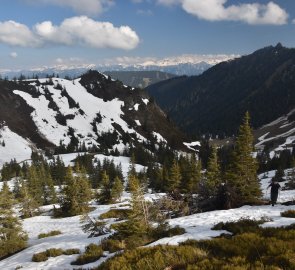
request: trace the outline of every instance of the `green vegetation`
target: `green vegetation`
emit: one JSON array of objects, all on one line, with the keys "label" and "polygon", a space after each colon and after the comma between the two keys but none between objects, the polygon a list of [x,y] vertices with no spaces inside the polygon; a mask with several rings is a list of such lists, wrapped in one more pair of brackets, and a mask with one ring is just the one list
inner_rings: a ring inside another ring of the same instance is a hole
[{"label": "green vegetation", "polygon": [[67,184],[64,188],[62,192],[61,200],[60,205],[61,203],[61,215],[68,216],[72,216],[87,213],[90,209],[88,203],[92,196],[92,192],[88,181],[86,175],[86,173],[78,168],[76,168],[76,175],[78,176],[73,176],[71,167],[68,167],[66,174],[66,184]]},{"label": "green vegetation", "polygon": [[295,210],[289,210],[282,212],[281,215],[283,217],[295,218]]},{"label": "green vegetation", "polygon": [[243,219],[236,222],[221,223],[215,226],[215,229],[226,229],[234,235],[227,235],[209,240],[198,241],[192,240],[187,241],[178,246],[162,246],[139,248],[129,250],[110,259],[105,262],[96,269],[101,270],[143,270],[164,269],[211,270],[215,269],[228,270],[244,270],[248,269],[259,270],[263,269],[267,270],[290,269],[295,269],[295,225],[282,228],[262,228],[258,226],[267,220],[263,218],[260,220],[251,220]]},{"label": "green vegetation", "polygon": [[185,269],[185,265],[191,264],[197,261],[204,259],[206,256],[206,252],[201,250],[198,247],[184,246],[177,247],[173,246],[158,246],[154,247],[148,248],[143,248],[132,250],[127,251],[121,255],[109,260],[101,265],[96,269],[101,270],[126,270],[130,269],[134,270],[159,269]]},{"label": "green vegetation", "polygon": [[12,192],[10,192],[7,182],[4,182],[2,189],[0,193],[0,259],[7,256],[15,253],[23,249],[27,246],[27,236],[24,232],[22,228],[21,223],[19,219],[15,214],[13,208],[14,200]]},{"label": "green vegetation", "polygon": [[257,202],[260,198],[262,193],[261,194],[260,186],[257,175],[258,166],[257,161],[252,155],[254,148],[254,140],[251,127],[250,126],[250,117],[248,111],[245,116],[242,124],[239,129],[239,132],[235,146],[233,154],[233,160],[231,164],[230,168],[227,174],[227,178],[229,179],[229,184],[232,190],[232,206],[237,206],[242,205],[246,203],[253,203]]},{"label": "green vegetation", "polygon": [[240,234],[246,232],[255,232],[259,229],[259,225],[260,225],[268,221],[270,221],[269,218],[266,218],[264,217],[258,220],[254,220],[245,218],[241,218],[240,220],[233,222],[221,222],[213,226],[215,227],[211,228],[214,230],[225,230],[230,232],[234,234]]},{"label": "green vegetation", "polygon": [[49,257],[55,257],[63,255],[67,255],[78,254],[80,253],[80,250],[78,249],[72,249],[62,250],[64,249],[50,248],[52,249],[47,249],[47,250],[42,252],[36,253],[32,256],[32,261],[35,262],[42,262],[47,261]]},{"label": "green vegetation", "polygon": [[71,263],[73,265],[81,265],[89,263],[96,261],[103,256],[103,250],[100,245],[90,244],[85,249],[85,253],[81,254],[76,260]]},{"label": "green vegetation", "polygon": [[104,239],[101,243],[101,246],[104,251],[109,251],[110,253],[117,252],[117,251],[124,250],[126,248],[125,241],[123,240],[108,239]]},{"label": "green vegetation", "polygon": [[47,237],[54,236],[62,234],[61,231],[57,230],[52,230],[54,231],[51,231],[47,233],[42,233],[38,235],[38,239],[45,238]]},{"label": "green vegetation", "polygon": [[101,219],[116,218],[116,220],[124,220],[128,218],[128,214],[129,215],[131,210],[129,209],[118,209],[112,208],[114,209],[111,209],[107,212],[100,215],[100,217]]}]

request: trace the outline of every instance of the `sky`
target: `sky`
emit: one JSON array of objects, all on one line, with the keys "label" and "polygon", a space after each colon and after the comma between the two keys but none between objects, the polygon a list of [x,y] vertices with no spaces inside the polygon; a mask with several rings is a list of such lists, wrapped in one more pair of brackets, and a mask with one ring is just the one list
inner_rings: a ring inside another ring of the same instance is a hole
[{"label": "sky", "polygon": [[143,62],[150,59],[160,59],[185,55],[228,54],[245,55],[265,46],[274,45],[280,42],[287,47],[295,47],[295,0],[289,0],[146,0],[2,0],[0,12],[0,69],[26,69],[42,67],[52,67],[57,65],[74,66],[93,64],[130,64]]}]

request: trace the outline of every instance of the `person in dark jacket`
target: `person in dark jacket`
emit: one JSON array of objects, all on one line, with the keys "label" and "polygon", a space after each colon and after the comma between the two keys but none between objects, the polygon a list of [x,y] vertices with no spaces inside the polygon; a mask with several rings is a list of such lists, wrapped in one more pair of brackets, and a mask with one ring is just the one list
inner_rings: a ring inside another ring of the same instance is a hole
[{"label": "person in dark jacket", "polygon": [[275,203],[276,204],[278,197],[279,190],[281,187],[279,183],[274,180],[272,180],[271,184],[267,187],[270,188],[271,186],[271,192],[270,190],[271,196],[271,203],[273,207]]}]

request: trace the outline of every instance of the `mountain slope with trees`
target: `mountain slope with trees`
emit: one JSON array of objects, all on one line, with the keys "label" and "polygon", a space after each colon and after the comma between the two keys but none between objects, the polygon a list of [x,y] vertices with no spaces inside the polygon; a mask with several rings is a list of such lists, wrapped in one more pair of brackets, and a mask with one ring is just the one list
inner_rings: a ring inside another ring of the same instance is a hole
[{"label": "mountain slope with trees", "polygon": [[121,81],[126,85],[138,88],[144,88],[152,84],[175,77],[176,77],[176,75],[167,73],[166,72],[156,71],[105,71],[104,74],[105,74]]},{"label": "mountain slope with trees", "polygon": [[17,80],[0,80],[0,163],[7,147],[16,146],[19,142],[10,142],[13,134],[27,140],[27,143],[23,142],[25,148],[29,145],[33,149],[38,148],[53,153],[61,153],[90,150],[103,153],[123,151],[125,147],[134,147],[140,144],[151,151],[157,144],[164,143],[175,149],[185,149],[183,143],[186,139],[185,135],[170,121],[166,115],[157,105],[144,90],[123,85],[123,83],[96,71],[89,71],[76,80],[62,79],[55,77],[27,79],[21,77]]},{"label": "mountain slope with trees", "polygon": [[248,110],[253,120],[253,127],[257,128],[274,120],[279,117],[290,112],[295,106],[295,65],[295,49],[284,48],[280,43],[275,46],[266,47],[257,51],[252,54],[226,62],[223,62],[211,68],[199,76],[173,78],[145,88],[156,100],[158,103],[179,126],[188,133],[195,134],[206,134],[224,136],[230,136],[237,133],[239,120]]}]

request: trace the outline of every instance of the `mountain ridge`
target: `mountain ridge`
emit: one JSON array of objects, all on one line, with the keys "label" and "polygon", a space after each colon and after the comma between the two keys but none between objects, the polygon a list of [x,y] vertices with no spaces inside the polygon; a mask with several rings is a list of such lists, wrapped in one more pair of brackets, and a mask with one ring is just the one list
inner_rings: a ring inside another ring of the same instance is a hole
[{"label": "mountain ridge", "polygon": [[295,49],[284,48],[280,43],[276,46],[269,46],[237,59],[220,63],[209,69],[199,76],[183,77],[176,78],[153,85],[146,88],[150,95],[154,97],[159,104],[178,125],[184,130],[192,134],[203,134],[225,136],[230,136],[236,133],[240,120],[248,109],[255,129],[287,113],[295,107],[295,92],[292,90],[295,85],[295,81],[292,74],[295,72],[294,66],[295,60]]},{"label": "mountain ridge", "polygon": [[57,78],[36,79],[21,81],[15,81],[0,80],[0,116],[1,126],[0,133],[11,132],[29,140],[28,144],[44,150],[55,151],[63,151],[93,150],[102,152],[115,151],[123,152],[126,146],[134,147],[139,144],[146,148],[149,143],[157,145],[163,143],[177,149],[185,149],[183,143],[186,139],[185,135],[178,130],[169,120],[164,112],[158,107],[144,90],[133,88],[111,78],[96,71],[90,71],[79,78],[72,80]]}]

